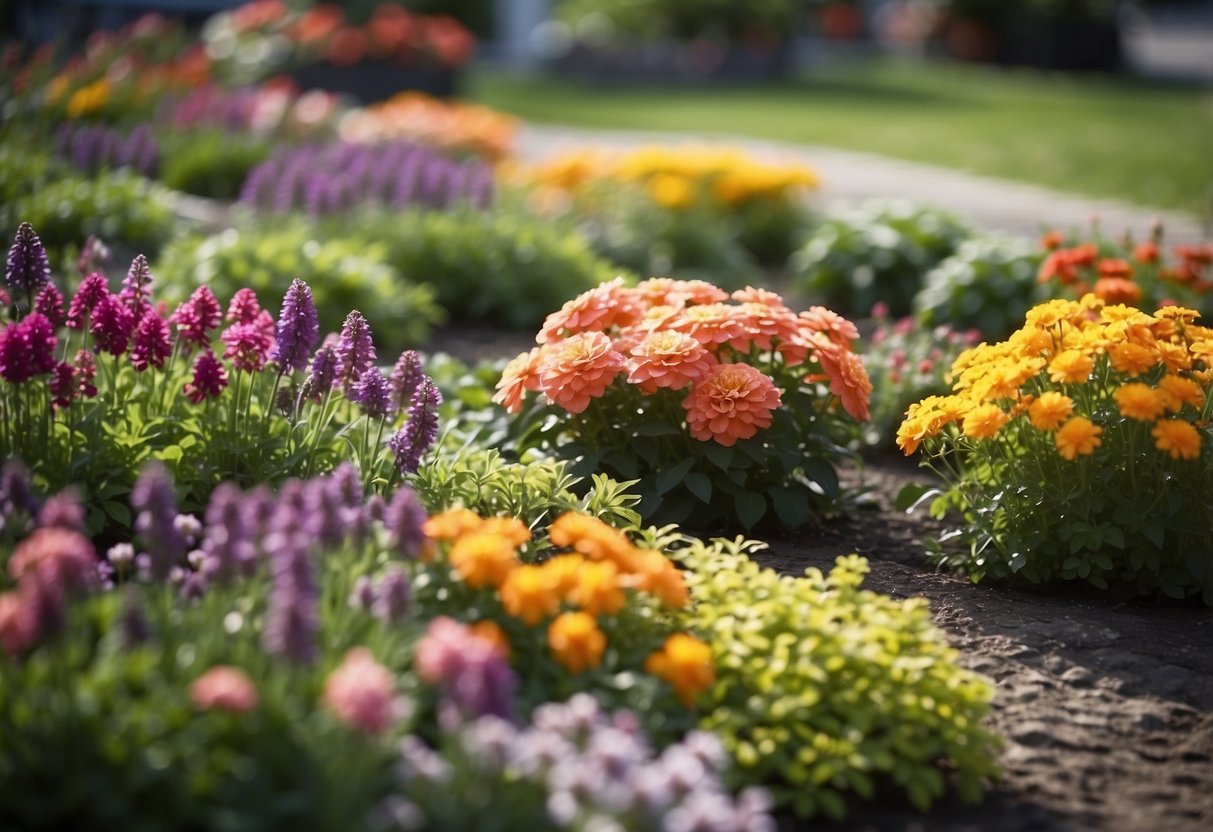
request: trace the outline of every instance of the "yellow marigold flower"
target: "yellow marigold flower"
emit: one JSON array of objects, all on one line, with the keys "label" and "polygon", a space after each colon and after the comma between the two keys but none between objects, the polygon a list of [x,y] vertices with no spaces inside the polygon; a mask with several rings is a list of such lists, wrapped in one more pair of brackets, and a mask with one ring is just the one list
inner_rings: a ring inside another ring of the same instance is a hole
[{"label": "yellow marigold flower", "polygon": [[715,680],[715,669],[711,648],[699,639],[684,633],[676,633],[668,637],[663,647],[650,655],[645,664],[645,671],[671,684],[684,706],[692,707],[698,694],[712,685]]},{"label": "yellow marigold flower", "polygon": [[688,207],[693,203],[695,195],[693,182],[683,176],[663,173],[653,176],[649,183],[649,192],[652,199],[660,205],[673,210],[682,210]]},{"label": "yellow marigold flower", "polygon": [[1166,396],[1164,392],[1140,382],[1131,382],[1123,385],[1116,390],[1114,395],[1121,414],[1127,418],[1143,421],[1155,421],[1166,409]]},{"label": "yellow marigold flower", "polygon": [[1009,416],[997,404],[982,404],[972,409],[964,418],[962,425],[962,430],[965,435],[973,439],[983,440],[994,437],[1009,420]]},{"label": "yellow marigold flower", "polygon": [[1200,411],[1203,407],[1205,402],[1205,395],[1201,386],[1191,378],[1169,374],[1159,380],[1159,387],[1166,397],[1166,408],[1173,412],[1178,412],[1186,404]]},{"label": "yellow marigold flower", "polygon": [[1161,342],[1156,345],[1159,360],[1169,371],[1173,373],[1191,369],[1193,356],[1189,351],[1179,344]]},{"label": "yellow marigold flower", "polygon": [[496,534],[506,538],[516,547],[520,546],[530,541],[532,536],[530,531],[522,521],[516,518],[503,516],[484,519],[478,531],[486,533]]},{"label": "yellow marigold flower", "polygon": [[1036,429],[1049,431],[1056,430],[1073,412],[1074,405],[1071,398],[1058,392],[1049,391],[1042,394],[1032,402],[1028,409],[1029,418],[1031,423]]},{"label": "yellow marigold flower", "polygon": [[500,586],[509,574],[519,563],[513,545],[509,539],[499,534],[472,532],[459,537],[452,546],[449,555],[451,563],[469,587]]},{"label": "yellow marigold flower", "polygon": [[543,569],[550,573],[557,586],[558,591],[562,597],[567,597],[578,583],[578,576],[580,571],[589,561],[577,554],[564,554],[552,558],[546,561],[541,565]]},{"label": "yellow marigold flower", "polygon": [[509,640],[503,629],[494,621],[487,619],[470,624],[468,628],[472,635],[493,645],[504,658],[508,660],[512,652]]},{"label": "yellow marigold flower", "polygon": [[624,607],[627,599],[621,586],[618,568],[611,562],[584,563],[577,577],[577,581],[569,593],[569,601],[592,615],[614,614]]},{"label": "yellow marigold flower", "polygon": [[666,607],[675,608],[684,608],[690,601],[689,591],[681,571],[660,552],[652,550],[636,550],[631,575],[621,581],[622,585],[630,586],[654,596]]},{"label": "yellow marigold flower", "polygon": [[555,613],[559,610],[561,600],[557,578],[552,572],[535,565],[522,565],[511,570],[500,585],[499,593],[500,599],[507,613],[533,627],[546,617]]},{"label": "yellow marigold flower", "polygon": [[1081,416],[1073,416],[1055,433],[1055,443],[1060,455],[1068,460],[1073,460],[1080,455],[1091,455],[1097,447],[1102,444],[1099,436],[1103,430],[1095,425],[1088,418]]},{"label": "yellow marigold flower", "polygon": [[1112,366],[1117,372],[1130,376],[1142,375],[1155,367],[1159,361],[1159,357],[1156,351],[1137,343],[1125,341],[1112,344],[1107,352]]},{"label": "yellow marigold flower", "polygon": [[628,571],[627,567],[636,551],[625,534],[594,517],[569,511],[556,520],[549,528],[549,537],[554,546],[571,548],[591,560],[608,560],[614,562],[623,571]]},{"label": "yellow marigold flower", "polygon": [[1089,355],[1077,350],[1067,349],[1055,356],[1048,366],[1051,380],[1056,383],[1077,383],[1087,381],[1094,367],[1094,359]]},{"label": "yellow marigold flower", "polygon": [[479,515],[465,508],[455,508],[432,516],[425,521],[422,528],[426,535],[433,540],[446,541],[454,540],[470,532],[479,530],[484,521]]},{"label": "yellow marigold flower", "polygon": [[69,118],[77,118],[94,112],[101,109],[108,103],[110,96],[110,84],[104,79],[99,79],[76,90],[69,98],[66,107],[66,113]]},{"label": "yellow marigold flower", "polygon": [[556,661],[571,673],[576,674],[599,665],[606,647],[606,637],[598,627],[593,616],[584,611],[562,613],[548,626],[548,642]]},{"label": "yellow marigold flower", "polygon": [[1025,319],[1028,326],[1044,329],[1052,327],[1061,321],[1068,319],[1073,313],[1073,302],[1062,299],[1055,299],[1037,305],[1027,312]]},{"label": "yellow marigold flower", "polygon": [[1172,459],[1196,459],[1200,456],[1201,442],[1200,434],[1192,424],[1182,419],[1166,419],[1158,422],[1152,433],[1155,439],[1155,445],[1161,451],[1166,451]]}]

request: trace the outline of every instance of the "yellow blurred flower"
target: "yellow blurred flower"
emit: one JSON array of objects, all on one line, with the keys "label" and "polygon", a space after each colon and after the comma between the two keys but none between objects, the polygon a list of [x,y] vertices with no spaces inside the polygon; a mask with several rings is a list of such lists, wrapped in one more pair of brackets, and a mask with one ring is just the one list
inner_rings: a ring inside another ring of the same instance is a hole
[{"label": "yellow blurred flower", "polygon": [[685,177],[677,175],[664,173],[653,176],[648,185],[650,195],[655,202],[664,207],[674,210],[683,210],[687,208],[694,202],[695,192],[693,183]]},{"label": "yellow blurred flower", "polygon": [[68,99],[66,107],[66,113],[69,118],[76,118],[94,113],[101,109],[108,103],[111,93],[110,83],[103,78],[84,86],[75,91]]},{"label": "yellow blurred flower", "polygon": [[1102,443],[1099,437],[1103,430],[1095,425],[1088,418],[1081,416],[1073,416],[1055,433],[1055,443],[1060,455],[1068,460],[1074,460],[1080,455],[1090,455]]},{"label": "yellow blurred flower", "polygon": [[1200,457],[1201,440],[1199,432],[1191,423],[1181,419],[1166,419],[1158,422],[1151,434],[1155,437],[1155,445],[1159,450],[1168,452],[1171,458],[1192,460]]},{"label": "yellow blurred flower", "polygon": [[539,566],[531,565],[521,565],[512,569],[501,584],[499,590],[500,599],[507,613],[530,626],[535,626],[546,617],[559,611],[561,599],[558,580],[553,573]]},{"label": "yellow blurred flower", "polygon": [[1141,421],[1155,421],[1166,409],[1166,394],[1162,391],[1139,382],[1132,382],[1121,386],[1113,393],[1120,412],[1124,417]]},{"label": "yellow blurred flower", "polygon": [[663,647],[649,656],[645,665],[645,671],[661,679],[672,686],[680,699],[688,708],[692,707],[698,694],[712,685],[715,680],[715,668],[710,647],[699,639],[684,633],[677,633],[668,637]]},{"label": "yellow blurred flower", "polygon": [[1063,394],[1053,391],[1047,391],[1035,399],[1029,406],[1028,411],[1030,422],[1036,429],[1049,431],[1056,430],[1073,412],[1074,405],[1071,398]]},{"label": "yellow blurred flower", "polygon": [[624,607],[627,599],[620,582],[619,570],[613,563],[604,561],[595,563],[585,562],[576,576],[576,582],[567,596],[572,603],[594,616],[614,614]]},{"label": "yellow blurred flower", "polygon": [[515,548],[509,539],[499,534],[478,532],[472,532],[460,536],[451,547],[449,556],[451,563],[469,587],[493,586],[498,588],[518,564]]},{"label": "yellow blurred flower", "polygon": [[556,661],[571,673],[577,674],[600,665],[606,645],[606,637],[598,627],[594,617],[583,611],[563,613],[551,622],[548,628],[548,642]]}]

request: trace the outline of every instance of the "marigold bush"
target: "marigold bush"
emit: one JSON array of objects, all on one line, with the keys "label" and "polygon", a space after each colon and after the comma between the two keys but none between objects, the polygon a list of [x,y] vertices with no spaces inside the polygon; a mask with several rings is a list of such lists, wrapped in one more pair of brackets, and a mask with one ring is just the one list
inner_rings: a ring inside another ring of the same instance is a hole
[{"label": "marigold bush", "polygon": [[1087,295],[1080,301],[1054,300],[1031,309],[1024,325],[1005,342],[981,345],[963,353],[953,365],[953,394],[927,397],[911,407],[898,431],[898,444],[908,456],[922,447],[925,464],[942,473],[949,489],[933,506],[933,512],[959,509],[967,551],[940,555],[946,563],[963,568],[974,577],[1016,575],[1035,583],[1075,579],[1133,594],[1199,595],[1213,605],[1213,552],[1208,531],[1213,527],[1213,397],[1213,330],[1195,324],[1196,311],[1166,306],[1152,314]]},{"label": "marigold bush", "polygon": [[548,317],[533,349],[516,357],[504,370],[494,400],[512,413],[524,413],[514,424],[513,447],[521,453],[533,448],[576,460],[579,470],[602,470],[617,478],[638,479],[642,516],[711,526],[735,518],[748,528],[768,517],[792,528],[837,507],[840,488],[833,464],[844,452],[837,443],[854,434],[854,421],[867,421],[871,384],[852,344],[859,334],[850,322],[819,306],[796,314],[773,292],[750,288],[729,294],[707,282],[652,278],[631,289],[616,280],[583,294]]}]

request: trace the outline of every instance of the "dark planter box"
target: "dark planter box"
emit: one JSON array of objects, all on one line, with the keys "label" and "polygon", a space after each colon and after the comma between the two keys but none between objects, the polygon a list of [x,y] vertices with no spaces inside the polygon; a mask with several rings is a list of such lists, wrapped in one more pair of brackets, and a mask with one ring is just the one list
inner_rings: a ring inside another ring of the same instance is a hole
[{"label": "dark planter box", "polygon": [[637,84],[741,82],[778,80],[786,77],[789,65],[789,49],[786,43],[772,44],[770,48],[759,50],[738,45],[708,42],[656,41],[643,43],[622,43],[606,47],[591,47],[578,43],[569,52],[553,61],[551,66],[559,75],[608,84],[616,83]]},{"label": "dark planter box", "polygon": [[402,91],[420,91],[439,98],[451,98],[458,93],[459,71],[445,67],[413,66],[374,61],[365,61],[351,66],[340,66],[319,62],[300,66],[290,74],[301,89],[318,89],[346,95],[364,104],[385,100]]}]

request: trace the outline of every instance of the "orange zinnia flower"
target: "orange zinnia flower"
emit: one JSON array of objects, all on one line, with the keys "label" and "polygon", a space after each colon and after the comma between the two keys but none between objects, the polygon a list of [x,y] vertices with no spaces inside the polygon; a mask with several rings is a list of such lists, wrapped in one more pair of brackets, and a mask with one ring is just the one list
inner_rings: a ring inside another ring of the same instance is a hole
[{"label": "orange zinnia flower", "polygon": [[539,389],[538,370],[539,349],[535,348],[517,356],[507,364],[496,387],[496,392],[492,398],[493,402],[502,406],[511,414],[519,412],[522,406],[522,401],[527,390],[535,391]]},{"label": "orange zinnia flower", "polygon": [[966,414],[962,423],[962,430],[965,435],[974,439],[982,440],[994,437],[1011,418],[997,404],[983,404],[975,407]]},{"label": "orange zinnia flower", "polygon": [[1183,419],[1166,419],[1158,422],[1152,433],[1155,439],[1156,446],[1159,450],[1168,452],[1172,459],[1197,459],[1200,455],[1201,441],[1199,432],[1193,425]]},{"label": "orange zinnia flower", "polygon": [[1166,394],[1162,391],[1139,382],[1133,382],[1122,385],[1113,393],[1120,412],[1124,417],[1141,421],[1154,421],[1165,411],[1167,401]]},{"label": "orange zinnia flower", "polygon": [[461,536],[452,546],[449,555],[451,563],[469,587],[500,586],[519,562],[513,545],[508,539],[498,534],[475,532]]},{"label": "orange zinnia flower", "polygon": [[554,403],[575,414],[583,412],[592,399],[602,396],[619,373],[625,370],[626,362],[623,355],[613,349],[610,339],[600,331],[579,333],[542,349],[539,359],[539,389]]},{"label": "orange zinnia flower", "polygon": [[751,300],[738,307],[732,307],[734,317],[741,325],[741,332],[729,342],[732,347],[742,353],[748,352],[753,344],[763,351],[768,351],[772,348],[774,338],[782,344],[791,343],[798,335],[798,317],[781,304],[777,306]]},{"label": "orange zinnia flower", "polygon": [[1074,405],[1071,398],[1054,391],[1049,391],[1042,394],[1029,405],[1028,412],[1031,425],[1040,430],[1055,430],[1072,414]]},{"label": "orange zinnia flower", "polygon": [[556,660],[571,673],[576,674],[599,665],[606,647],[606,637],[598,627],[593,616],[584,611],[562,613],[548,626],[548,642]]},{"label": "orange zinnia flower", "polygon": [[614,614],[626,605],[626,597],[621,587],[618,569],[612,562],[600,562],[584,563],[576,576],[576,582],[569,594],[569,601],[592,615]]},{"label": "orange zinnia flower", "polygon": [[1095,425],[1088,418],[1081,416],[1075,416],[1068,420],[1058,431],[1055,435],[1055,443],[1060,455],[1068,460],[1073,460],[1080,455],[1090,455],[1102,443],[1099,437],[1103,430]]},{"label": "orange zinnia flower", "polygon": [[771,426],[773,411],[780,406],[781,393],[772,380],[760,371],[746,364],[725,364],[718,366],[693,386],[690,393],[683,402],[691,435],[702,441],[714,440],[725,447],[733,446],[737,440],[752,438],[759,430]]},{"label": "orange zinnia flower", "polygon": [[544,618],[558,611],[560,603],[559,583],[555,574],[539,566],[531,565],[523,565],[512,569],[500,586],[499,595],[506,612],[530,626],[535,626]]},{"label": "orange zinnia flower", "polygon": [[1157,244],[1152,241],[1146,241],[1137,245],[1134,249],[1133,254],[1133,258],[1139,262],[1144,263],[1157,263],[1159,259],[1159,252]]},{"label": "orange zinnia flower", "polygon": [[637,385],[644,393],[653,393],[659,388],[682,389],[706,375],[715,360],[702,344],[690,335],[672,330],[663,330],[648,334],[630,351],[631,357],[628,363],[628,381]]},{"label": "orange zinnia flower", "polygon": [[840,399],[846,412],[856,420],[865,422],[870,419],[869,402],[873,387],[862,361],[856,354],[835,344],[833,349],[818,349],[816,356],[830,380],[829,390]]},{"label": "orange zinnia flower", "polygon": [[639,321],[643,314],[642,304],[633,291],[624,287],[622,278],[617,278],[592,289],[565,303],[560,310],[548,315],[536,340],[541,344],[552,342],[568,336],[590,331],[604,332],[613,326],[626,327]]},{"label": "orange zinnia flower", "polygon": [[845,348],[850,349],[851,345],[859,336],[858,329],[855,324],[846,318],[825,307],[819,306],[813,306],[799,314],[800,323],[810,331],[823,333],[832,341]]},{"label": "orange zinnia flower", "polygon": [[1096,281],[1093,291],[1100,298],[1109,303],[1121,303],[1131,305],[1138,303],[1142,296],[1142,290],[1140,286],[1125,277],[1111,276],[1113,277],[1101,277]]},{"label": "orange zinnia flower", "polygon": [[464,508],[455,508],[432,516],[426,520],[423,526],[423,530],[427,536],[433,540],[446,541],[454,540],[469,532],[479,530],[485,520],[471,510]]},{"label": "orange zinnia flower", "polygon": [[715,345],[731,341],[743,333],[743,323],[733,315],[733,307],[720,303],[712,303],[686,307],[670,325],[672,329],[689,334],[705,346],[710,348]]},{"label": "orange zinnia flower", "polygon": [[637,550],[633,562],[633,575],[625,583],[656,598],[666,607],[677,609],[685,607],[690,601],[689,591],[681,570],[660,552],[653,550]]},{"label": "orange zinnia flower", "polygon": [[645,671],[671,684],[680,699],[688,708],[693,707],[696,696],[715,682],[715,669],[711,648],[703,642],[685,633],[676,633],[668,637],[662,649],[651,654],[645,664]]}]

